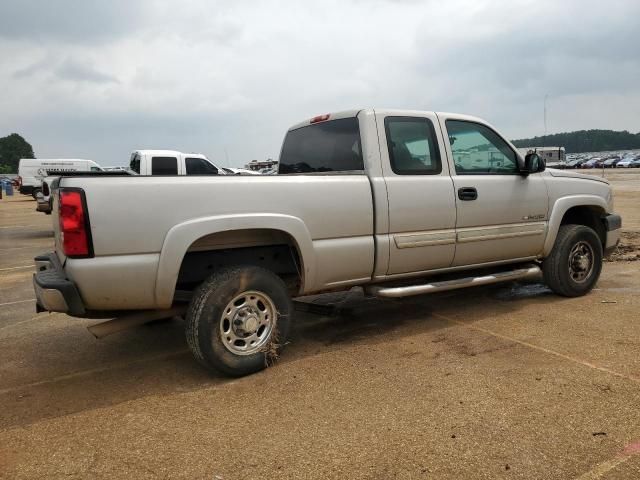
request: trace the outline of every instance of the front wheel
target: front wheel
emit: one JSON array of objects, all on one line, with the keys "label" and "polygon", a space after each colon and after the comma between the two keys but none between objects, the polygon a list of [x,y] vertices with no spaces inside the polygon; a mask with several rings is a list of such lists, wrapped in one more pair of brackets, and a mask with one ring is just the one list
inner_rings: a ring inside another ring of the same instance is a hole
[{"label": "front wheel", "polygon": [[187,342],[195,358],[206,368],[232,376],[247,375],[264,369],[277,359],[289,330],[292,306],[286,285],[277,275],[263,268],[251,266],[243,266],[223,269],[209,277],[195,292],[188,309],[185,326]]},{"label": "front wheel", "polygon": [[575,297],[584,295],[592,289],[600,276],[602,266],[603,248],[599,238],[594,230],[583,225],[561,225],[552,252],[542,263],[543,274],[545,283],[557,294],[568,297]]}]

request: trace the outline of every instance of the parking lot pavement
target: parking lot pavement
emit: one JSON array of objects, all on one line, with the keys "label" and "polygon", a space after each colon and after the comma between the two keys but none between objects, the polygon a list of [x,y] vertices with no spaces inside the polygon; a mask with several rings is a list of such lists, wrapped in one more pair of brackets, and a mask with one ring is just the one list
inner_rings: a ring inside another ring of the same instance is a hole
[{"label": "parking lot pavement", "polygon": [[[403,300],[367,299],[357,292],[314,299],[321,303],[339,302],[343,309],[338,316],[298,315],[291,343],[276,367],[236,381],[207,374],[189,357],[180,320],[151,324],[96,341],[84,328],[94,322],[58,314],[34,314],[29,266],[34,255],[52,249],[51,218],[33,211],[34,201],[0,202],[0,471],[0,478],[299,478],[583,478],[640,478],[640,326],[639,322],[640,262],[606,262],[597,290],[578,300],[557,297],[539,284],[508,284]],[[630,189],[617,204],[629,230],[640,229],[626,222],[627,212],[640,198],[640,189]],[[631,176],[613,184],[627,189]]]}]

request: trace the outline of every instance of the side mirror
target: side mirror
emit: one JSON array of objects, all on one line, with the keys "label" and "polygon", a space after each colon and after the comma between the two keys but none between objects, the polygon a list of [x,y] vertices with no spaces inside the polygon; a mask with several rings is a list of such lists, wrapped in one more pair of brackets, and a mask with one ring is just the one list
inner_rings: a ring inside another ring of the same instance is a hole
[{"label": "side mirror", "polygon": [[524,175],[528,175],[532,173],[535,173],[544,171],[546,167],[544,160],[536,153],[528,153],[525,157],[524,162],[524,166],[521,172]]}]

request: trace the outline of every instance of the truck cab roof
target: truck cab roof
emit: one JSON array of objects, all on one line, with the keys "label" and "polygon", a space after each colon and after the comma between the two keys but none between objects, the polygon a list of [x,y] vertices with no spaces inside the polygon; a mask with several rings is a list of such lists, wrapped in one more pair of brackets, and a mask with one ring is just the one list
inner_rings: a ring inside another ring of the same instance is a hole
[{"label": "truck cab roof", "polygon": [[394,109],[383,108],[360,108],[328,113],[316,116],[306,120],[297,123],[291,126],[288,131],[295,130],[315,123],[319,123],[325,121],[356,117],[362,112],[372,114],[380,114],[392,116],[419,116],[427,113],[450,118],[454,118],[458,120],[464,120],[485,123],[485,121],[477,117],[463,114],[444,112],[437,112],[422,110]]},{"label": "truck cab roof", "polygon": [[182,152],[173,150],[148,149],[139,149],[132,152],[146,155],[161,156],[174,156],[187,155],[191,157],[198,158],[207,158],[206,155],[199,153]]}]

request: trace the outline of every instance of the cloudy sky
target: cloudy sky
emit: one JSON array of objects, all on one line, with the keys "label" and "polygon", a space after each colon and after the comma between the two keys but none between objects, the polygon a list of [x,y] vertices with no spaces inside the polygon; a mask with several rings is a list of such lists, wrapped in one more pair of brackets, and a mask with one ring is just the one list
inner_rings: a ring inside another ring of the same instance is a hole
[{"label": "cloudy sky", "polygon": [[0,7],[0,137],[15,131],[26,137],[39,157],[89,157],[104,165],[124,165],[135,148],[163,148],[203,152],[219,164],[239,166],[254,158],[277,157],[286,127],[302,119],[330,111],[363,107],[393,107],[469,113],[486,118],[512,139],[543,134],[543,98],[548,93],[548,132],[595,128],[640,131],[640,2],[636,0],[436,0],[325,0],[318,2],[297,1],[119,0],[2,0]]}]

